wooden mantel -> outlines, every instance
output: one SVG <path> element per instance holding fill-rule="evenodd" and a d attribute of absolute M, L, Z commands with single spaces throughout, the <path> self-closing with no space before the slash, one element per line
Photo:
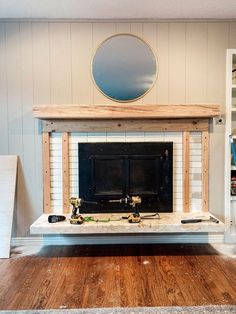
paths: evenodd
<path fill-rule="evenodd" d="M 151 105 L 118 103 L 117 104 L 101 105 L 78 105 L 74 104 L 60 105 L 55 104 L 35 105 L 33 108 L 33 114 L 35 118 L 44 119 L 117 119 L 165 119 L 196 118 L 212 118 L 220 115 L 220 106 L 216 104 L 159 104 Z"/>

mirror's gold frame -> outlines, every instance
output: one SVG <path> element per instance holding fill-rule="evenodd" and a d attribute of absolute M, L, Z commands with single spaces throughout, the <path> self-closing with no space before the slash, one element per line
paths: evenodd
<path fill-rule="evenodd" d="M 115 102 L 123 103 L 127 103 L 136 101 L 144 97 L 147 93 L 151 91 L 151 90 L 154 86 L 157 80 L 158 76 L 158 72 L 159 67 L 158 60 L 151 45 L 144 40 L 140 37 L 136 35 L 128 33 L 118 33 L 120 34 L 115 34 L 110 36 L 101 42 L 97 47 L 94 52 L 92 56 L 90 67 L 90 73 L 94 84 L 97 89 L 98 90 L 107 98 Z M 100 89 L 95 80 L 93 74 L 93 61 L 97 51 L 105 42 L 114 37 L 121 36 L 123 35 L 127 35 L 133 37 L 135 37 L 142 41 L 143 43 L 147 45 L 152 52 L 155 59 L 156 67 L 156 71 L 155 78 L 151 86 L 145 93 L 138 97 L 130 100 L 118 100 L 111 97 L 107 95 Z"/>

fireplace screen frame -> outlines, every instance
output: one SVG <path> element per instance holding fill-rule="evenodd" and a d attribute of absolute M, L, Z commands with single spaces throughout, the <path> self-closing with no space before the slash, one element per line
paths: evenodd
<path fill-rule="evenodd" d="M 173 212 L 173 142 L 123 142 L 109 143 L 78 143 L 78 156 L 79 170 L 78 174 L 79 184 L 79 196 L 87 201 L 98 202 L 98 205 L 84 204 L 81 207 L 81 213 L 98 213 L 107 212 L 111 213 L 120 212 L 131 212 L 130 206 L 117 203 L 108 203 L 108 200 L 120 199 L 122 197 L 139 195 L 142 199 L 142 203 L 139 209 L 140 212 L 151 212 L 155 211 L 162 212 Z M 106 177 L 108 181 L 112 177 L 114 168 L 109 169 L 110 164 L 105 162 L 110 160 L 119 161 L 122 174 L 118 173 L 112 187 L 120 186 L 120 190 L 106 191 L 107 184 Z M 105 171 L 101 171 L 97 164 L 101 161 L 107 165 Z M 142 190 L 140 186 L 140 179 L 144 178 L 146 190 Z M 143 161 L 143 165 L 139 167 L 139 161 Z M 119 175 L 123 176 L 119 182 Z M 153 181 L 150 185 L 149 179 Z"/>

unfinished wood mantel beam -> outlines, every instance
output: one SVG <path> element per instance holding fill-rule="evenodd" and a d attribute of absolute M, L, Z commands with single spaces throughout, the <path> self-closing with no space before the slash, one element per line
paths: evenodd
<path fill-rule="evenodd" d="M 78 105 L 74 104 L 62 105 L 53 104 L 41 105 L 35 105 L 33 108 L 33 114 L 35 118 L 44 119 L 92 119 L 96 120 L 99 119 L 168 119 L 191 118 L 211 118 L 220 115 L 220 106 L 216 104 L 158 104 L 154 105 L 132 104 L 120 104 L 101 105 Z"/>

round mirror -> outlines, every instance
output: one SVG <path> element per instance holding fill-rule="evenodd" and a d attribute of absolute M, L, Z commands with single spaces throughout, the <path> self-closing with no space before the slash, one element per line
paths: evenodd
<path fill-rule="evenodd" d="M 92 75 L 96 85 L 101 92 L 110 99 L 121 102 L 126 102 L 133 101 L 145 95 L 153 86 L 157 76 L 157 64 L 155 56 L 150 46 L 141 39 L 136 36 L 128 34 L 123 34 L 110 37 L 100 44 L 94 55 L 92 63 Z"/>

